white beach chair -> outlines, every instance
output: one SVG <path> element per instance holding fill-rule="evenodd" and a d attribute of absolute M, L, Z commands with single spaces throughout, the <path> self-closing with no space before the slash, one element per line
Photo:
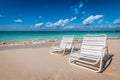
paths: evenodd
<path fill-rule="evenodd" d="M 54 54 L 65 55 L 65 51 L 71 50 L 69 51 L 71 52 L 73 40 L 74 39 L 74 35 L 71 36 L 63 36 L 61 41 L 60 42 L 56 41 L 55 44 L 54 42 L 50 50 L 50 53 Z"/>
<path fill-rule="evenodd" d="M 96 72 L 100 72 L 101 71 L 103 66 L 103 61 L 105 60 L 103 60 L 105 56 L 106 53 L 107 55 L 106 51 L 106 47 L 107 49 L 106 44 L 106 40 L 107 36 L 104 34 L 100 34 L 102 35 L 86 35 L 83 39 L 81 46 L 81 50 L 74 52 L 73 51 L 74 48 L 73 48 L 69 57 L 69 63 L 82 68 Z"/>

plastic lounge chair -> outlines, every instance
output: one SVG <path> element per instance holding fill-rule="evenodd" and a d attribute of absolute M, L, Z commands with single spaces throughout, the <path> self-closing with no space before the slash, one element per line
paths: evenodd
<path fill-rule="evenodd" d="M 69 51 L 71 52 L 73 40 L 74 38 L 73 34 L 72 36 L 63 36 L 61 41 L 60 42 L 56 41 L 55 44 L 54 42 L 50 50 L 50 53 L 54 54 L 65 55 L 65 51 L 71 50 Z"/>
<path fill-rule="evenodd" d="M 104 34 L 100 34 L 102 35 L 86 35 L 83 39 L 81 46 L 81 50 L 74 52 L 73 51 L 74 48 L 73 48 L 69 57 L 69 63 L 82 68 L 96 72 L 98 72 L 102 71 L 103 67 L 103 61 L 105 60 L 103 60 L 106 54 L 107 54 L 106 51 L 107 47 L 106 46 L 106 42 L 107 36 Z"/>

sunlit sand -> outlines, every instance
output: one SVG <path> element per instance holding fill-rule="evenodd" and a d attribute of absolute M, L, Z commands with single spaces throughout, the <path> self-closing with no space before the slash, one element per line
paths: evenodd
<path fill-rule="evenodd" d="M 12 49 L 9 47 L 5 48 L 1 48 L 0 53 L 0 80 L 89 80 L 87 79 L 94 80 L 119 80 L 120 78 L 120 68 L 119 70 L 120 63 L 119 65 L 120 60 L 119 55 L 120 57 L 120 40 L 114 39 L 116 40 L 108 40 L 107 43 L 109 50 L 109 54 L 114 54 L 113 59 L 111 63 L 107 68 L 106 70 L 101 73 L 96 73 L 89 71 L 83 69 L 69 64 L 68 62 L 69 54 L 64 56 L 58 56 L 50 54 L 49 52 L 51 45 L 51 44 L 44 46 L 44 44 L 39 44 L 39 46 L 35 47 L 32 43 L 32 48 L 31 46 L 26 48 L 25 47 L 21 48 L 21 47 L 16 48 L 12 48 Z"/>

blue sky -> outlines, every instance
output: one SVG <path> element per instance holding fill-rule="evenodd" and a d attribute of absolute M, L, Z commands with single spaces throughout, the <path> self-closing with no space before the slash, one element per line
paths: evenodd
<path fill-rule="evenodd" d="M 106 30 L 106 31 L 113 30 L 120 30 L 120 0 L 0 0 L 0 31 L 9 30 L 13 31 L 18 30 L 16 31 L 20 30 L 29 31 L 29 30 L 36 31 L 53 30 L 57 31 L 62 30 L 74 30 L 87 31 Z"/>

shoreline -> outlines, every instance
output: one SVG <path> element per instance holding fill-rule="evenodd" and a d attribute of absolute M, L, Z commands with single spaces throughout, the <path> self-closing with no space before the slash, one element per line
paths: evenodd
<path fill-rule="evenodd" d="M 9 43 L 5 42 L 0 43 L 0 47 L 9 46 L 22 45 L 27 45 L 34 44 L 47 43 L 52 43 L 56 41 L 56 40 L 51 39 L 49 40 L 36 40 L 26 41 L 14 42 L 7 42 Z"/>
<path fill-rule="evenodd" d="M 60 41 L 60 39 L 48 39 L 44 40 L 36 40 L 26 41 L 12 42 L 0 42 L 0 49 L 1 47 L 10 46 L 17 46 L 26 45 L 39 44 L 46 44 L 53 43 L 57 41 Z M 110 40 L 113 39 L 117 40 L 120 39 L 119 35 L 118 37 L 109 37 L 106 39 Z M 74 41 L 77 42 L 82 41 L 82 38 L 77 39 L 79 38 L 75 38 Z"/>
<path fill-rule="evenodd" d="M 48 39 L 44 40 L 36 40 L 26 41 L 12 42 L 0 42 L 0 47 L 9 46 L 22 45 L 36 44 L 45 43 L 53 43 L 57 41 L 60 41 L 60 39 Z M 120 37 L 108 37 L 108 41 L 110 39 L 120 39 Z M 76 39 L 75 37 L 74 41 L 81 41 L 83 39 L 81 38 L 77 39 L 79 38 Z"/>

